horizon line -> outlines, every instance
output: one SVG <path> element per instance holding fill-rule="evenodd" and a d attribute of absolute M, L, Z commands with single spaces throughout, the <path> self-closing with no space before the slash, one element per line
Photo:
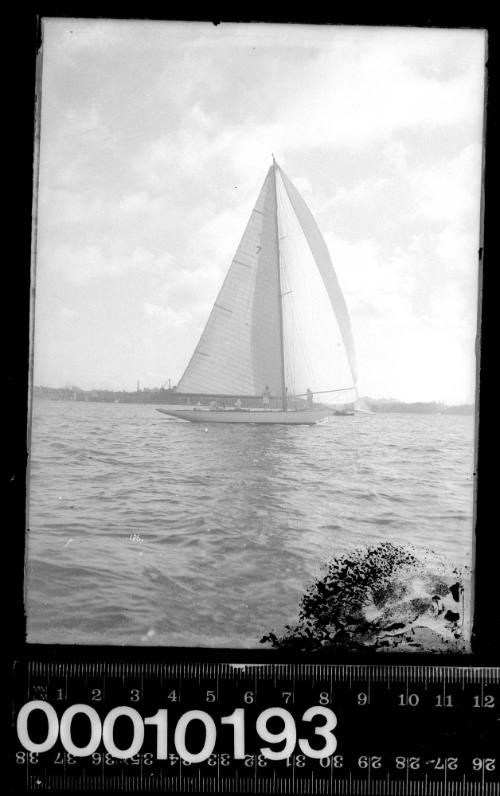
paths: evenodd
<path fill-rule="evenodd" d="M 93 392 L 123 393 L 132 394 L 147 392 L 163 391 L 168 392 L 177 392 L 176 387 L 144 387 L 139 390 L 135 389 L 100 387 L 82 388 L 76 385 L 54 387 L 43 385 L 33 385 L 33 390 L 41 389 L 62 391 Z M 474 399 L 461 401 L 454 403 L 449 403 L 440 399 L 421 400 L 417 399 L 410 400 L 392 397 L 377 397 L 364 394 L 358 396 L 358 399 L 386 402 L 391 403 L 414 404 L 441 404 L 445 406 L 474 406 L 478 402 Z M 179 395 L 210 395 L 213 393 L 197 393 L 189 392 L 178 392 Z M 245 396 L 248 397 L 259 397 L 257 396 Z"/>

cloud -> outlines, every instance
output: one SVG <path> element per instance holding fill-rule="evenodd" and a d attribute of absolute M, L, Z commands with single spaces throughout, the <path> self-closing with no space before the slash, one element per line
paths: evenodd
<path fill-rule="evenodd" d="M 161 309 L 163 308 L 158 305 L 147 302 L 145 302 L 143 306 L 145 311 L 148 315 L 153 316 L 160 314 L 163 310 Z"/>
<path fill-rule="evenodd" d="M 481 182 L 481 148 L 478 143 L 467 147 L 456 157 L 442 164 L 439 169 L 417 168 L 409 178 L 415 197 L 415 203 L 424 218 L 434 221 L 452 222 L 456 226 L 467 220 L 477 225 L 479 217 L 479 202 Z"/>
<path fill-rule="evenodd" d="M 127 272 L 135 270 L 150 270 L 154 263 L 153 255 L 149 251 L 138 248 L 131 252 L 112 251 L 108 253 L 102 248 L 92 245 L 77 248 L 68 244 L 63 243 L 52 250 L 46 247 L 41 249 L 37 262 L 37 282 L 47 278 L 60 278 L 74 284 L 83 284 L 92 281 L 125 276 Z"/>
<path fill-rule="evenodd" d="M 42 137 L 38 221 L 37 301 L 40 357 L 46 344 L 46 371 L 55 382 L 71 366 L 72 382 L 78 382 L 76 363 L 85 360 L 88 375 L 94 366 L 90 348 L 107 340 L 103 354 L 126 383 L 128 370 L 163 375 L 181 372 L 196 342 L 235 251 L 274 153 L 310 206 L 328 242 L 351 313 L 359 348 L 360 372 L 373 393 L 443 386 L 433 362 L 443 358 L 465 373 L 474 331 L 484 36 L 482 32 L 325 26 L 224 25 L 68 20 L 52 20 L 45 24 Z M 61 306 L 78 313 L 78 321 L 66 335 L 64 353 L 57 335 Z M 418 365 L 404 365 L 404 353 Z"/>
<path fill-rule="evenodd" d="M 327 240 L 336 271 L 349 308 L 357 353 L 360 378 L 359 389 L 366 394 L 398 397 L 404 400 L 433 400 L 439 397 L 452 403 L 472 399 L 474 390 L 474 355 L 476 328 L 476 300 L 477 280 L 467 246 L 450 265 L 448 257 L 452 245 L 454 251 L 465 242 L 451 238 L 453 228 L 449 227 L 439 237 L 443 262 L 436 261 L 436 253 L 439 249 L 434 235 L 427 239 L 414 238 L 405 249 L 396 249 L 390 258 L 386 258 L 383 248 L 369 240 L 352 243 L 330 235 Z"/>
<path fill-rule="evenodd" d="M 60 311 L 60 315 L 62 318 L 72 320 L 78 317 L 78 313 L 74 308 L 68 307 L 62 307 Z"/>
<path fill-rule="evenodd" d="M 158 322 L 159 320 L 162 329 L 166 329 L 173 328 L 177 329 L 186 325 L 191 319 L 191 314 L 185 310 L 175 311 L 174 309 L 147 302 L 145 302 L 143 306 L 147 315 L 153 318 Z"/>

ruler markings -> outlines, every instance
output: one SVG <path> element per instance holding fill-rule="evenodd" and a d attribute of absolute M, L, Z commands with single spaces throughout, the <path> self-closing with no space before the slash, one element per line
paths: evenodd
<path fill-rule="evenodd" d="M 142 697 L 147 686 L 156 684 L 151 678 L 176 678 L 180 693 L 192 681 L 202 694 L 202 681 L 211 678 L 219 701 L 219 682 L 231 681 L 237 692 L 242 692 L 253 682 L 255 700 L 267 698 L 267 690 L 258 687 L 267 681 L 276 690 L 291 681 L 298 698 L 307 699 L 308 687 L 328 683 L 330 694 L 334 705 L 334 683 L 344 685 L 345 689 L 336 689 L 335 697 L 347 697 L 353 685 L 366 686 L 369 705 L 372 701 L 373 692 L 378 696 L 377 686 L 385 680 L 388 690 L 403 687 L 408 704 L 409 687 L 422 682 L 426 690 L 429 683 L 438 688 L 445 707 L 447 694 L 456 686 L 463 692 L 466 685 L 480 685 L 480 702 L 484 704 L 485 693 L 500 680 L 500 667 L 477 667 L 397 665 L 378 666 L 368 665 L 283 664 L 277 665 L 185 664 L 142 664 L 138 661 L 109 664 L 72 661 L 68 663 L 44 662 L 40 660 L 29 662 L 26 668 L 28 695 L 36 699 L 40 688 L 33 680 L 41 680 L 42 698 L 48 699 L 51 681 L 64 678 L 66 700 L 71 696 L 71 679 L 99 678 L 103 696 L 114 680 L 120 680 L 124 689 L 130 677 L 140 678 Z M 118 777 L 111 776 L 102 754 L 100 783 L 110 790 L 136 791 L 138 787 L 165 791 L 166 779 L 173 788 L 229 792 L 236 786 L 262 793 L 272 792 L 314 794 L 325 793 L 329 783 L 329 792 L 346 793 L 347 778 L 335 779 L 332 764 L 329 772 L 296 776 L 294 756 L 292 764 L 292 777 L 277 777 L 275 769 L 270 780 L 259 768 L 255 758 L 253 784 L 247 778 L 238 781 L 238 772 L 230 779 L 220 773 L 220 758 L 217 758 L 217 777 L 204 778 L 198 770 L 197 783 L 179 762 L 179 774 L 175 777 L 164 777 L 162 770 L 146 778 L 141 755 L 139 779 L 122 771 Z M 367 769 L 367 779 L 360 779 L 349 771 L 349 790 L 361 794 L 392 794 L 398 796 L 406 786 L 406 793 L 417 796 L 430 793 L 434 796 L 496 796 L 499 792 L 499 784 L 486 780 L 485 766 L 481 770 L 480 781 L 467 781 L 464 773 L 460 782 L 450 778 L 445 764 L 443 780 L 429 779 L 425 772 L 425 792 L 422 779 L 411 780 L 406 767 L 406 781 L 386 775 L 386 781 L 371 778 L 371 768 Z M 25 781 L 31 789 L 61 787 L 71 782 L 78 791 L 87 790 L 96 779 L 84 771 L 79 778 L 68 772 L 66 757 L 63 757 L 63 774 L 50 775 L 46 770 L 43 784 L 29 769 L 28 759 L 24 771 Z"/>

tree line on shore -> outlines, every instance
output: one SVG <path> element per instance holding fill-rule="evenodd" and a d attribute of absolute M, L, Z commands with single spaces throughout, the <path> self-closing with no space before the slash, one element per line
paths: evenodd
<path fill-rule="evenodd" d="M 35 398 L 54 400 L 119 403 L 189 403 L 190 396 L 178 394 L 175 389 L 157 388 L 146 388 L 134 391 L 120 391 L 99 389 L 85 390 L 75 386 L 66 386 L 62 388 L 35 386 L 32 391 Z M 392 399 L 375 399 L 364 396 L 363 401 L 373 412 L 392 413 L 404 412 L 419 413 L 452 414 L 474 414 L 474 404 L 447 405 L 441 402 L 405 402 Z M 206 396 L 196 396 L 196 402 L 201 398 Z"/>

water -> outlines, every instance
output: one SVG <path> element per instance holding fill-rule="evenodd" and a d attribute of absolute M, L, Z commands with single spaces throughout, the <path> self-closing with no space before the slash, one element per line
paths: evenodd
<path fill-rule="evenodd" d="M 38 401 L 34 403 L 31 460 L 27 579 L 28 641 L 42 643 L 257 647 L 263 634 L 296 620 L 300 597 L 331 557 L 356 546 L 386 540 L 430 547 L 460 565 L 470 563 L 473 501 L 473 418 L 468 416 L 384 414 L 333 418 L 328 424 L 310 427 L 197 425 L 170 419 L 146 405 Z"/>

